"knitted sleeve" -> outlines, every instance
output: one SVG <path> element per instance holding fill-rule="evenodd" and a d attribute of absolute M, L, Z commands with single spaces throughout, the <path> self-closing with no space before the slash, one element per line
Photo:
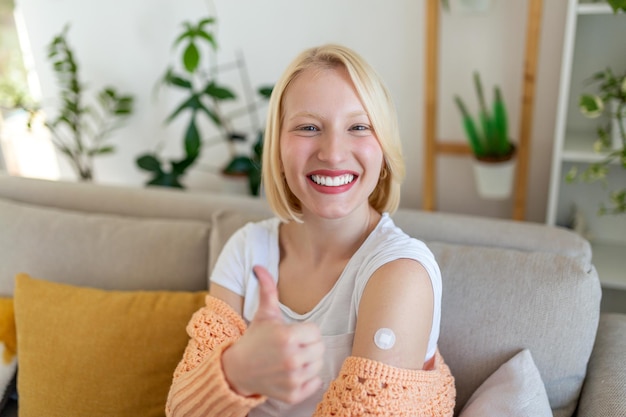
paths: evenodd
<path fill-rule="evenodd" d="M 395 416 L 406 417 L 453 417 L 456 393 L 453 376 L 437 350 L 433 370 L 412 370 L 397 368 L 369 359 L 351 356 L 345 360 L 337 378 L 333 381 L 319 404 L 313 417 L 330 416 L 345 417 L 368 416 L 385 417 Z"/>
<path fill-rule="evenodd" d="M 243 397 L 232 391 L 225 378 L 221 365 L 222 352 L 242 336 L 246 328 L 245 322 L 229 305 L 218 299 L 209 295 L 206 300 L 206 306 L 196 312 L 192 317 L 187 327 L 190 338 L 182 359 L 175 370 L 166 405 L 166 416 L 171 417 L 219 417 L 242 417 L 247 415 L 250 410 L 264 401 L 265 397 Z"/>

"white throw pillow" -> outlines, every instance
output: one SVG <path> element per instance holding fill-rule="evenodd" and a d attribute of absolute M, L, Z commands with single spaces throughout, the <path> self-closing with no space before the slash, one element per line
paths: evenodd
<path fill-rule="evenodd" d="M 497 371 L 490 375 L 472 395 L 458 417 L 477 417 L 496 416 L 519 417 L 552 417 L 553 415 L 543 381 L 528 349 L 524 349 L 511 359 L 499 367 Z"/>

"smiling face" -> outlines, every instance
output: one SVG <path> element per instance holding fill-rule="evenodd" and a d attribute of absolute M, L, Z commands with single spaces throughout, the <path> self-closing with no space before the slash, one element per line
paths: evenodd
<path fill-rule="evenodd" d="M 383 153 L 368 116 L 346 70 L 342 67 L 323 69 L 308 69 L 299 74 L 288 87 L 283 97 L 283 120 L 280 135 L 280 158 L 285 178 L 290 190 L 300 201 L 304 217 L 314 215 L 324 218 L 340 218 L 356 212 L 366 213 L 369 209 L 368 197 L 377 185 L 383 161 Z"/>

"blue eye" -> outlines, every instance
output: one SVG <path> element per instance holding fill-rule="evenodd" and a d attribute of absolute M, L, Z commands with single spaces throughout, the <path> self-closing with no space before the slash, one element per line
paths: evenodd
<path fill-rule="evenodd" d="M 298 130 L 307 131 L 311 131 L 311 132 L 319 130 L 313 125 L 304 125 L 299 127 Z"/>
<path fill-rule="evenodd" d="M 351 130 L 359 131 L 363 131 L 370 130 L 370 127 L 366 125 L 362 125 L 360 124 L 352 127 Z"/>

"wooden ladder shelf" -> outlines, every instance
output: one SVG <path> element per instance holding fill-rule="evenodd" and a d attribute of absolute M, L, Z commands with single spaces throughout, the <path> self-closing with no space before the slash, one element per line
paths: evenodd
<path fill-rule="evenodd" d="M 467 142 L 454 143 L 437 141 L 438 84 L 439 60 L 440 0 L 426 0 L 426 27 L 425 112 L 424 183 L 423 206 L 424 210 L 432 211 L 436 209 L 436 159 L 439 154 L 460 155 L 472 155 Z M 528 175 L 535 90 L 543 0 L 528 0 L 528 11 L 523 80 L 523 90 L 519 133 L 517 145 L 517 162 L 515 175 L 512 218 L 516 220 L 524 220 L 525 216 Z"/>

